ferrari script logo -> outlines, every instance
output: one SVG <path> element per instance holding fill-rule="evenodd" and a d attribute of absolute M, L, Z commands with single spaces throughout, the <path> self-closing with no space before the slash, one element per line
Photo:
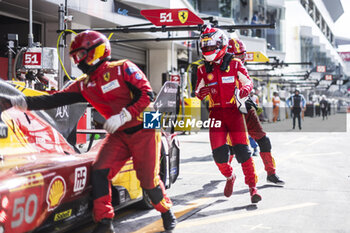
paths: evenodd
<path fill-rule="evenodd" d="M 178 12 L 178 17 L 179 21 L 183 24 L 187 21 L 188 17 L 188 11 L 186 10 L 182 10 Z"/>

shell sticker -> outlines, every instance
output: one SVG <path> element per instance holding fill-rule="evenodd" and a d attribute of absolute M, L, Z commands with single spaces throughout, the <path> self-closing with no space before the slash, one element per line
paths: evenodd
<path fill-rule="evenodd" d="M 64 178 L 60 176 L 57 176 L 53 178 L 49 186 L 46 199 L 48 206 L 48 210 L 51 211 L 58 207 L 60 203 L 65 195 L 66 191 L 66 184 Z"/>
<path fill-rule="evenodd" d="M 212 73 L 210 73 L 207 75 L 207 79 L 210 81 L 213 80 L 214 76 Z"/>

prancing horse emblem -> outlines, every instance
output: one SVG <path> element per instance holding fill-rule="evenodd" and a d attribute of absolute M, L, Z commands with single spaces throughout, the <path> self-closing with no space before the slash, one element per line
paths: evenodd
<path fill-rule="evenodd" d="M 178 12 L 178 17 L 181 23 L 183 24 L 187 21 L 188 17 L 188 11 L 186 10 L 182 10 Z"/>

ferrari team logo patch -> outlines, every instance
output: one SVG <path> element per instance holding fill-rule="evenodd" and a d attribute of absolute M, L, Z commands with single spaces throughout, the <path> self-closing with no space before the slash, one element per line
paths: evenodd
<path fill-rule="evenodd" d="M 103 77 L 106 82 L 108 82 L 110 79 L 110 73 L 108 72 L 104 74 Z"/>
<path fill-rule="evenodd" d="M 187 21 L 188 17 L 188 11 L 186 10 L 182 10 L 178 12 L 178 17 L 181 23 L 183 24 Z"/>

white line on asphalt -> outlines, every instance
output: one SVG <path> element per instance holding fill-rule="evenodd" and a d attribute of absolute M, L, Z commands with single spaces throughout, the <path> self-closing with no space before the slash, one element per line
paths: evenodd
<path fill-rule="evenodd" d="M 316 140 L 315 140 L 312 142 L 307 145 L 310 146 L 318 143 L 324 139 L 325 138 L 320 138 Z"/>
<path fill-rule="evenodd" d="M 182 216 L 200 207 L 213 200 L 213 198 L 208 198 L 205 197 L 194 200 L 187 205 L 179 210 L 175 211 L 175 213 L 174 213 L 177 219 L 178 219 Z M 160 219 L 154 222 L 153 222 L 138 230 L 133 232 L 134 233 L 150 233 L 163 232 L 163 227 L 162 220 Z"/>
<path fill-rule="evenodd" d="M 226 212 L 230 215 L 223 216 L 221 215 L 216 217 L 212 216 L 203 218 L 199 220 L 196 220 L 180 222 L 177 226 L 176 229 L 186 228 L 200 226 L 221 222 L 244 218 L 257 216 L 260 215 L 269 214 L 296 209 L 308 207 L 318 205 L 318 203 L 314 203 L 308 202 L 306 203 L 305 203 L 280 207 L 269 209 L 262 210 L 258 210 L 251 212 L 244 213 L 238 214 L 232 214 L 232 212 Z"/>
<path fill-rule="evenodd" d="M 263 224 L 259 224 L 257 225 L 253 225 L 255 226 L 249 225 L 241 225 L 243 226 L 248 227 L 251 229 L 249 230 L 264 229 L 272 229 L 272 227 L 264 227 Z"/>
<path fill-rule="evenodd" d="M 334 152 L 325 152 L 321 153 L 323 152 L 315 153 L 309 153 L 299 152 L 294 155 L 299 156 L 300 156 L 300 155 L 304 157 L 305 156 L 316 156 L 331 155 L 339 155 L 344 153 L 337 151 Z"/>
<path fill-rule="evenodd" d="M 285 145 L 289 145 L 299 141 L 302 141 L 308 137 L 305 136 L 301 136 L 303 137 L 298 137 L 297 139 L 289 141 L 283 144 Z"/>

